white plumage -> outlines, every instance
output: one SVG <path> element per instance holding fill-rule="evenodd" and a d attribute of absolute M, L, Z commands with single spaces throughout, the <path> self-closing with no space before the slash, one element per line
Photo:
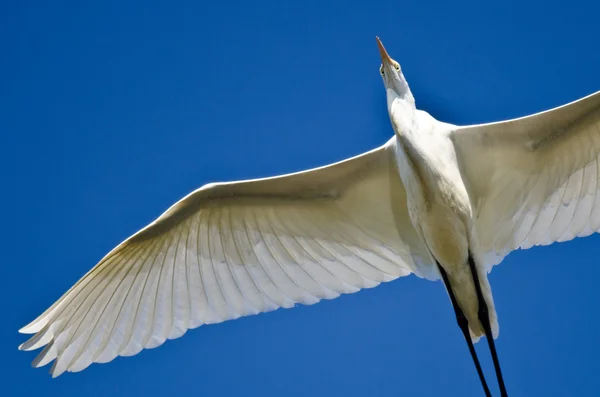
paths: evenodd
<path fill-rule="evenodd" d="M 266 179 L 206 185 L 176 203 L 160 217 L 116 247 L 42 315 L 19 331 L 35 335 L 19 347 L 25 351 L 45 347 L 34 361 L 34 367 L 54 362 L 51 372 L 54 377 L 66 371 L 80 371 L 95 362 L 107 362 L 119 355 L 128 356 L 183 335 L 188 329 L 301 303 L 312 304 L 411 274 L 434 280 L 447 273 L 446 289 L 457 298 L 457 315 L 461 310 L 468 321 L 470 337 L 475 341 L 486 332 L 480 310 L 486 303 L 493 336 L 499 333 L 487 272 L 513 250 L 586 236 L 600 230 L 600 161 L 600 92 L 562 107 L 515 120 L 463 127 L 443 123 L 416 109 L 414 99 L 398 64 L 390 58 L 380 44 L 383 62 L 381 71 L 387 92 L 388 110 L 396 135 L 380 148 L 332 165 L 303 172 Z M 468 267 L 472 257 L 477 275 Z M 483 302 L 476 297 L 480 287 Z"/>
<path fill-rule="evenodd" d="M 477 227 L 479 236 L 487 255 L 489 266 L 499 263 L 511 250 L 566 241 L 600 231 L 600 200 L 596 199 L 599 187 L 600 167 L 598 160 L 600 153 L 600 91 L 584 98 L 566 105 L 530 116 L 502 122 L 456 128 L 453 137 L 466 178 L 470 181 L 474 199 L 477 207 Z"/>
<path fill-rule="evenodd" d="M 51 373 L 56 376 L 67 370 L 78 372 L 94 362 L 107 362 L 119 355 L 128 356 L 184 334 L 187 329 L 302 303 L 309 304 L 366 288 L 412 273 L 432 278 L 437 276 L 424 264 L 429 255 L 410 225 L 405 205 L 396 205 L 407 200 L 394 161 L 395 138 L 383 146 L 363 155 L 327 167 L 269 179 L 208 185 L 192 193 L 174 205 L 154 222 L 119 245 L 48 310 L 20 332 L 37 334 L 21 346 L 24 351 L 46 346 L 33 364 L 38 367 L 56 359 Z"/>

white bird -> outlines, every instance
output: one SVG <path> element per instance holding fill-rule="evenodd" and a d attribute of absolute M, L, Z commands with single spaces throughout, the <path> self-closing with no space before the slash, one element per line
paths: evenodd
<path fill-rule="evenodd" d="M 45 347 L 32 364 L 37 368 L 53 361 L 52 375 L 80 371 L 95 362 L 106 363 L 118 356 L 129 356 L 183 335 L 190 328 L 300 304 L 312 304 L 414 273 L 430 280 L 442 278 L 487 396 L 491 395 L 472 345 L 483 335 L 488 340 L 502 396 L 507 396 L 494 344 L 499 329 L 487 273 L 511 251 L 589 235 L 600 230 L 600 162 L 600 92 L 549 111 L 507 121 L 462 127 L 441 122 L 415 107 L 415 101 L 398 63 L 391 59 L 377 38 L 382 60 L 380 71 L 386 89 L 388 111 L 395 134 L 384 146 L 347 160 L 308 171 L 264 179 L 206 185 L 184 197 L 151 223 L 117 246 L 46 311 L 19 332 L 35 335 L 19 347 L 24 351 Z"/>

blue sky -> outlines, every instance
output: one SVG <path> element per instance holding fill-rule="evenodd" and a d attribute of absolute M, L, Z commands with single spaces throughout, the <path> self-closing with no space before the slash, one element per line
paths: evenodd
<path fill-rule="evenodd" d="M 419 107 L 446 122 L 470 124 L 516 117 L 556 106 L 600 90 L 597 3 L 571 0 L 566 7 L 552 1 L 512 2 L 484 5 L 479 1 L 452 2 L 390 1 L 372 2 L 169 2 L 41 2 L 9 1 L 0 6 L 0 146 L 4 188 L 0 203 L 3 210 L 2 345 L 2 395 L 89 396 L 121 395 L 282 396 L 388 396 L 483 395 L 443 285 L 409 277 L 338 299 L 196 329 L 158 348 L 51 380 L 46 370 L 29 368 L 35 353 L 18 352 L 16 347 L 27 338 L 16 331 L 45 309 L 116 244 L 163 212 L 170 204 L 204 183 L 267 176 L 327 164 L 371 149 L 391 137 L 375 39 L 379 34 L 391 55 L 401 63 Z M 600 345 L 598 235 L 568 243 L 513 253 L 490 276 L 501 326 L 497 345 L 510 396 L 593 396 L 600 388 Z M 476 346 L 494 392 L 497 388 L 485 342 Z"/>

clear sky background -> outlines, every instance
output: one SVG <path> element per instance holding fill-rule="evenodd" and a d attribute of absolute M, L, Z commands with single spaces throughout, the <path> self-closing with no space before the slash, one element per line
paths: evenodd
<path fill-rule="evenodd" d="M 419 107 L 443 121 L 459 124 L 481 123 L 525 115 L 569 102 L 600 89 L 599 8 L 596 1 L 504 1 L 492 6 L 481 2 L 367 1 L 174 2 L 72 1 L 7 1 L 0 6 L 0 164 L 2 171 L 2 253 L 0 351 L 0 394 L 7 396 L 180 396 L 482 396 L 481 387 L 443 286 L 413 276 L 312 306 L 302 306 L 197 329 L 156 349 L 53 379 L 42 369 L 29 368 L 36 354 L 16 351 L 26 337 L 16 331 L 44 310 L 116 244 L 158 216 L 176 200 L 205 183 L 267 176 L 301 170 L 337 161 L 381 145 L 391 136 L 375 38 L 379 34 L 391 55 L 401 63 Z M 490 276 L 500 321 L 498 350 L 510 396 L 597 396 L 600 389 L 600 290 L 600 238 L 595 236 L 563 244 L 512 253 Z M 476 345 L 494 393 L 498 391 L 485 342 Z"/>

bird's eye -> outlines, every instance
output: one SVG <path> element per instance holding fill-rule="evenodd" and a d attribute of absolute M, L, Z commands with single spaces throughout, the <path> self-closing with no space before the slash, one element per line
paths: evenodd
<path fill-rule="evenodd" d="M 396 71 L 400 71 L 400 67 L 399 64 L 395 64 L 395 67 Z"/>
<path fill-rule="evenodd" d="M 383 67 L 383 64 L 380 68 L 380 73 L 383 77 L 385 75 Z"/>

